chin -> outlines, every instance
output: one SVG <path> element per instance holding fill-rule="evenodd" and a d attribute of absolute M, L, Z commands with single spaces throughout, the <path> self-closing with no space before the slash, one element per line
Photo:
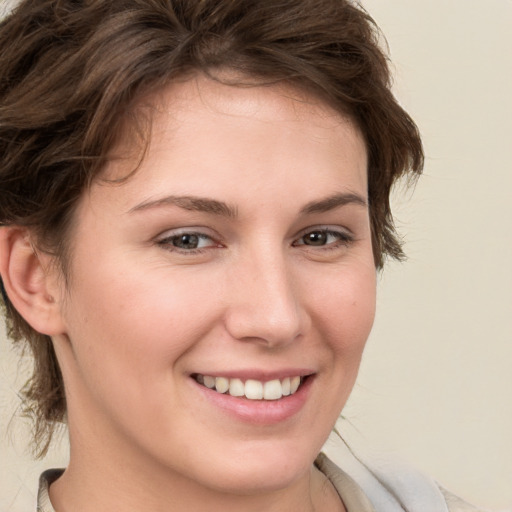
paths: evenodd
<path fill-rule="evenodd" d="M 296 482 L 308 475 L 318 451 L 306 453 L 304 449 L 299 449 L 295 446 L 290 446 L 288 450 L 281 444 L 277 446 L 271 442 L 269 447 L 261 446 L 261 443 L 255 443 L 260 445 L 250 449 L 244 449 L 242 453 L 233 453 L 221 461 L 221 467 L 215 469 L 211 467 L 207 477 L 210 481 L 210 487 L 232 494 L 246 495 L 275 492 L 290 487 Z"/>

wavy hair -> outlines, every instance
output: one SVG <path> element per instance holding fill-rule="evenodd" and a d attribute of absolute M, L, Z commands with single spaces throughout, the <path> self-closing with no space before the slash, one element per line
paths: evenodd
<path fill-rule="evenodd" d="M 417 177 L 423 166 L 423 149 L 416 125 L 392 95 L 390 71 L 380 32 L 367 12 L 358 3 L 347 0 L 23 0 L 0 24 L 0 226 L 18 225 L 30 228 L 41 247 L 56 254 L 65 265 L 68 232 L 77 200 L 100 172 L 125 123 L 138 124 L 130 115 L 138 97 L 192 73 L 203 73 L 222 81 L 221 69 L 256 83 L 286 82 L 316 95 L 355 121 L 365 138 L 368 155 L 368 191 L 375 267 L 381 268 L 386 257 L 403 258 L 400 240 L 395 231 L 389 201 L 391 187 L 401 176 Z M 33 330 L 14 308 L 3 291 L 9 337 L 29 347 L 34 357 L 34 373 L 24 389 L 25 409 L 34 419 L 35 454 L 41 457 L 47 450 L 56 424 L 65 420 L 66 406 L 63 381 L 50 338 Z"/>

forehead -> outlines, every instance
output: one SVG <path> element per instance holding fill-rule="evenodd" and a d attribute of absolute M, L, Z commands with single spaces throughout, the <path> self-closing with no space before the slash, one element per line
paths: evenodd
<path fill-rule="evenodd" d="M 356 124 L 347 116 L 335 110 L 317 98 L 285 84 L 266 86 L 231 86 L 200 76 L 170 85 L 140 100 L 136 110 L 140 119 L 147 123 L 145 148 L 133 143 L 134 138 L 129 129 L 112 152 L 112 158 L 99 180 L 92 186 L 121 179 L 120 188 L 101 187 L 103 199 L 124 201 L 123 210 L 131 208 L 128 201 L 136 202 L 143 196 L 148 200 L 164 193 L 220 198 L 233 204 L 254 202 L 256 189 L 277 201 L 281 199 L 291 205 L 290 194 L 306 203 L 316 199 L 315 195 L 332 193 L 328 188 L 337 187 L 338 191 L 357 192 L 361 197 L 367 194 L 367 160 L 365 143 Z M 323 191 L 317 184 L 324 181 Z"/>
<path fill-rule="evenodd" d="M 268 85 L 242 84 L 231 85 L 211 79 L 203 75 L 197 75 L 192 78 L 170 84 L 139 99 L 132 110 L 132 114 L 127 120 L 116 145 L 110 153 L 112 163 L 105 168 L 108 178 L 119 178 L 118 172 L 125 172 L 128 164 L 140 163 L 141 155 L 157 151 L 174 139 L 177 145 L 181 140 L 199 147 L 207 142 L 201 139 L 199 130 L 216 118 L 235 129 L 240 129 L 241 135 L 250 124 L 253 137 L 258 125 L 260 132 L 268 132 L 285 130 L 296 135 L 302 131 L 304 138 L 310 137 L 313 127 L 317 139 L 331 139 L 335 144 L 337 138 L 352 142 L 360 151 L 365 139 L 355 121 L 348 115 L 331 107 L 317 96 L 286 83 Z M 214 131 L 209 134 L 211 140 L 219 139 Z M 366 147 L 363 154 L 366 159 Z M 134 134 L 139 136 L 137 141 Z"/>

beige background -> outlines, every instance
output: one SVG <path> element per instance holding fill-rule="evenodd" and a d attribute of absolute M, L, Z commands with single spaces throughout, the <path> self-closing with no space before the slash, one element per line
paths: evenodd
<path fill-rule="evenodd" d="M 359 379 L 340 426 L 344 434 L 355 446 L 373 454 L 384 449 L 433 475 L 448 488 L 491 510 L 512 510 L 512 150 L 512 0 L 366 0 L 362 2 L 382 27 L 389 43 L 396 72 L 396 93 L 418 122 L 424 136 L 427 156 L 425 174 L 413 194 L 402 194 L 395 202 L 396 219 L 407 239 L 408 263 L 389 265 L 380 281 L 378 314 Z M 10 420 L 18 405 L 16 392 L 24 376 L 2 335 L 0 350 L 0 511 L 18 512 L 34 510 L 36 478 L 41 468 L 65 464 L 65 446 L 51 460 L 35 463 L 24 453 L 26 427 L 22 420 Z M 7 7 L 7 0 L 0 0 L 0 6 Z"/>

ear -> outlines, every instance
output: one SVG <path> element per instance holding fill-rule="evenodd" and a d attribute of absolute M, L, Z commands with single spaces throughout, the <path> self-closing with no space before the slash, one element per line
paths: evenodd
<path fill-rule="evenodd" d="M 18 312 L 36 331 L 50 336 L 63 333 L 64 329 L 60 308 L 61 302 L 61 286 L 57 271 L 57 266 L 53 264 L 54 257 L 34 249 L 29 230 L 18 226 L 0 227 L 0 273 L 7 296 L 14 307 Z"/>

